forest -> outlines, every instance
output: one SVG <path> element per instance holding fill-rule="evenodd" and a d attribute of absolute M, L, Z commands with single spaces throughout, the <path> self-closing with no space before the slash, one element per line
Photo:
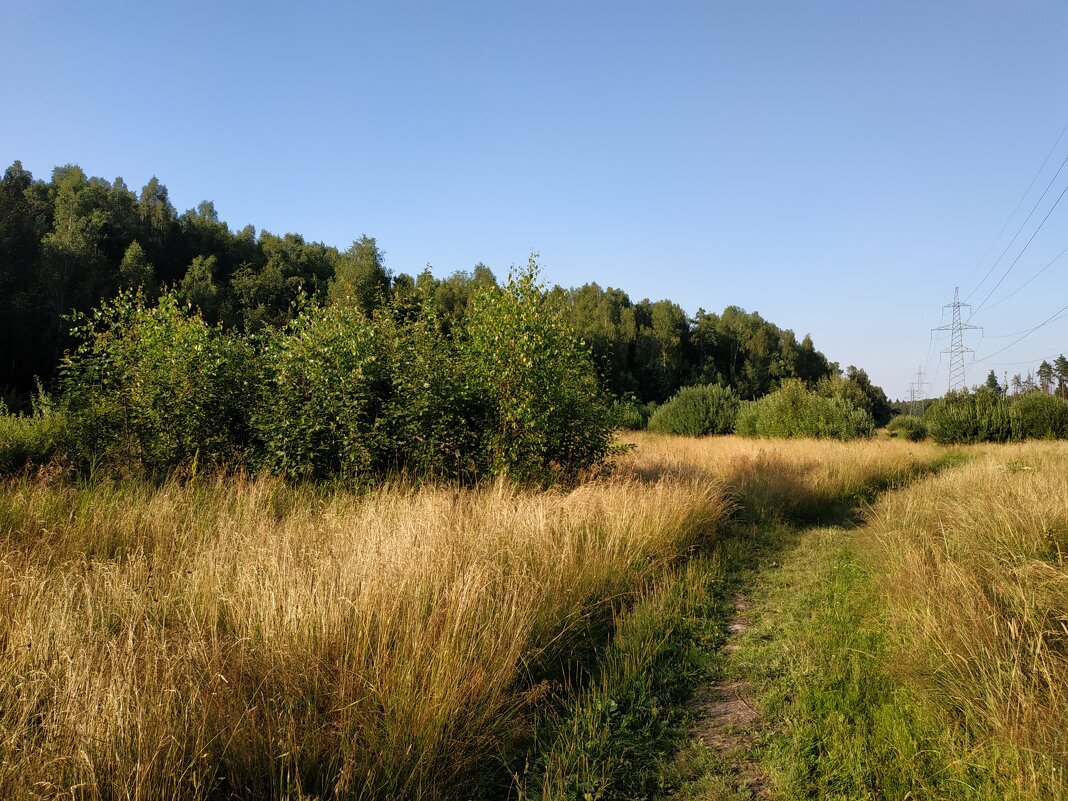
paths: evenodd
<path fill-rule="evenodd" d="M 308 297 L 325 304 L 345 299 L 369 315 L 381 307 L 411 308 L 429 299 L 443 321 L 462 319 L 479 287 L 498 283 L 495 274 L 483 264 L 436 279 L 428 267 L 416 275 L 388 270 L 376 240 L 364 234 L 344 252 L 293 233 L 278 235 L 249 226 L 233 232 L 209 200 L 179 215 L 169 198 L 167 188 L 154 177 L 137 193 L 119 179 L 91 178 L 75 164 L 56 168 L 48 181 L 34 178 L 17 160 L 6 170 L 0 185 L 0 394 L 12 408 L 24 408 L 38 378 L 51 387 L 63 353 L 72 347 L 70 313 L 87 312 L 125 289 L 143 288 L 146 298 L 173 287 L 184 303 L 196 308 L 208 324 L 248 334 L 279 328 L 293 317 L 297 298 Z M 672 300 L 633 300 L 622 290 L 589 284 L 576 288 L 553 288 L 548 295 L 591 352 L 605 388 L 618 397 L 629 396 L 642 403 L 663 402 L 685 385 L 719 383 L 732 387 L 743 400 L 761 397 L 789 377 L 811 384 L 838 373 L 838 366 L 817 350 L 809 336 L 800 339 L 754 313 L 730 305 L 718 314 L 699 310 L 692 319 Z"/>

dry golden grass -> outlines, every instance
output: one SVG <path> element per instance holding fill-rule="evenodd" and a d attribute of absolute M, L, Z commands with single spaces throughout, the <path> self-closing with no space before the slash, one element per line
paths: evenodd
<path fill-rule="evenodd" d="M 1068 785 L 1063 776 L 1068 764 L 1068 443 L 1030 443 L 976 449 L 973 463 L 885 498 L 878 504 L 872 525 L 875 574 L 881 576 L 890 628 L 895 638 L 897 671 L 907 684 L 924 687 L 930 700 L 977 745 L 976 759 L 997 764 L 1010 780 L 1005 783 L 1007 794 L 1025 798 L 1068 797 Z"/>
<path fill-rule="evenodd" d="M 538 679 L 556 675 L 576 654 L 597 652 L 611 628 L 612 611 L 717 533 L 736 498 L 775 509 L 818 503 L 905 475 L 939 458 L 940 450 L 899 443 L 752 442 L 733 438 L 698 440 L 642 436 L 613 475 L 572 490 L 531 493 L 500 485 L 473 490 L 393 487 L 362 496 L 294 488 L 272 479 L 231 477 L 154 486 L 131 482 L 74 487 L 59 480 L 16 481 L 0 486 L 0 798 L 154 799 L 347 797 L 351 798 L 458 797 L 483 781 L 505 778 L 528 741 L 534 708 L 545 691 Z"/>
<path fill-rule="evenodd" d="M 873 496 L 875 491 L 901 484 L 944 460 L 953 452 L 931 443 L 884 439 L 847 442 L 810 439 L 778 440 L 756 440 L 738 437 L 688 438 L 633 433 L 627 438 L 636 448 L 620 466 L 620 473 L 647 480 L 665 476 L 687 479 L 711 475 L 726 481 L 747 509 L 761 516 L 787 515 L 794 521 L 824 517 L 843 504 L 852 504 Z"/>
<path fill-rule="evenodd" d="M 431 488 L 383 490 L 372 495 L 317 497 L 270 480 L 222 479 L 210 485 L 102 485 L 80 490 L 57 484 L 16 483 L 3 489 L 0 509 L 0 798 L 75 794 L 81 798 L 275 797 L 298 792 L 394 797 L 443 795 L 492 768 L 523 738 L 531 666 L 550 659 L 553 649 L 569 648 L 601 609 L 661 573 L 667 564 L 714 534 L 727 509 L 721 484 L 609 480 L 568 492 L 524 493 L 502 485 L 470 492 Z"/>

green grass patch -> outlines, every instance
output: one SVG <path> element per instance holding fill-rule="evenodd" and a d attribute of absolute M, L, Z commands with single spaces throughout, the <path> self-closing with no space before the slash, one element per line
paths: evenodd
<path fill-rule="evenodd" d="M 998 779 L 997 755 L 985 754 L 983 760 L 971 759 L 950 724 L 921 705 L 911 690 L 895 681 L 886 669 L 887 641 L 879 613 L 878 597 L 870 576 L 857 564 L 856 542 L 861 530 L 826 528 L 801 533 L 779 567 L 764 572 L 754 598 L 752 628 L 746 633 L 735 656 L 735 668 L 753 681 L 772 732 L 764 746 L 763 761 L 782 799 L 899 799 L 904 798 L 1005 799 L 1007 790 Z"/>
<path fill-rule="evenodd" d="M 615 635 L 584 685 L 562 709 L 543 721 L 532 764 L 518 791 L 520 799 L 604 801 L 653 797 L 663 790 L 663 759 L 685 742 L 686 701 L 708 673 L 724 638 L 723 629 L 729 609 L 723 592 L 724 564 L 718 553 L 692 560 L 645 593 L 631 609 L 617 616 Z"/>

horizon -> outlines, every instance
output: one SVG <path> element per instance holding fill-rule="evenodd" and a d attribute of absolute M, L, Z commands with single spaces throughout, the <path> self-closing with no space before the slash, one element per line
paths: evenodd
<path fill-rule="evenodd" d="M 1031 369 L 1068 348 L 1065 238 L 1068 143 L 1065 106 L 1067 9 L 1051 2 L 1011 8 L 988 2 L 861 8 L 838 2 L 802 9 L 791 5 L 673 4 L 668 11 L 632 4 L 504 8 L 472 2 L 444 9 L 413 2 L 372 9 L 186 6 L 155 11 L 122 2 L 93 6 L 15 2 L 2 7 L 16 35 L 0 57 L 14 114 L 0 133 L 6 166 L 17 159 L 39 179 L 67 162 L 108 180 L 121 175 L 135 191 L 156 174 L 179 212 L 209 199 L 230 227 L 293 233 L 343 249 L 362 234 L 375 237 L 392 272 L 417 275 L 428 263 L 438 277 L 485 262 L 499 278 L 538 250 L 547 283 L 570 287 L 594 282 L 624 290 L 633 299 L 672 300 L 690 314 L 737 305 L 813 342 L 831 361 L 863 368 L 890 398 L 905 399 L 918 364 L 925 368 L 932 398 L 947 376 L 944 342 L 931 335 L 958 285 L 984 330 L 964 339 L 977 357 L 965 376 L 969 385 Z"/>

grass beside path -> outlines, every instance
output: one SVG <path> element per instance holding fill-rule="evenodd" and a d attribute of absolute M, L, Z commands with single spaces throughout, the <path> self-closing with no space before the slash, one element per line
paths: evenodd
<path fill-rule="evenodd" d="M 794 534 L 781 520 L 846 519 L 883 488 L 908 481 L 947 462 L 946 450 L 903 447 L 896 443 L 860 446 L 810 442 L 748 443 L 736 439 L 698 440 L 642 437 L 636 454 L 621 469 L 643 479 L 714 477 L 727 482 L 740 506 L 733 524 L 710 543 L 707 552 L 652 589 L 633 609 L 617 617 L 616 634 L 597 663 L 593 676 L 558 716 L 546 721 L 534 763 L 519 785 L 520 799 L 580 799 L 584 801 L 665 797 L 746 798 L 722 755 L 687 745 L 691 705 L 687 699 L 699 683 L 724 674 L 728 666 L 721 648 L 733 608 L 732 598 L 750 582 L 761 564 L 775 561 Z"/>
<path fill-rule="evenodd" d="M 764 528 L 764 537 L 777 538 L 784 550 L 758 570 L 750 592 L 750 627 L 724 664 L 724 675 L 742 677 L 755 686 L 768 727 L 764 738 L 745 758 L 760 759 L 775 784 L 775 799 L 1017 799 L 1021 801 L 1068 798 L 1068 726 L 1068 506 L 1068 445 L 1035 443 L 975 449 L 969 463 L 881 496 L 861 527 L 841 526 L 799 530 Z M 676 769 L 690 768 L 688 799 L 745 799 L 714 778 L 726 768 L 691 748 L 676 761 Z"/>

